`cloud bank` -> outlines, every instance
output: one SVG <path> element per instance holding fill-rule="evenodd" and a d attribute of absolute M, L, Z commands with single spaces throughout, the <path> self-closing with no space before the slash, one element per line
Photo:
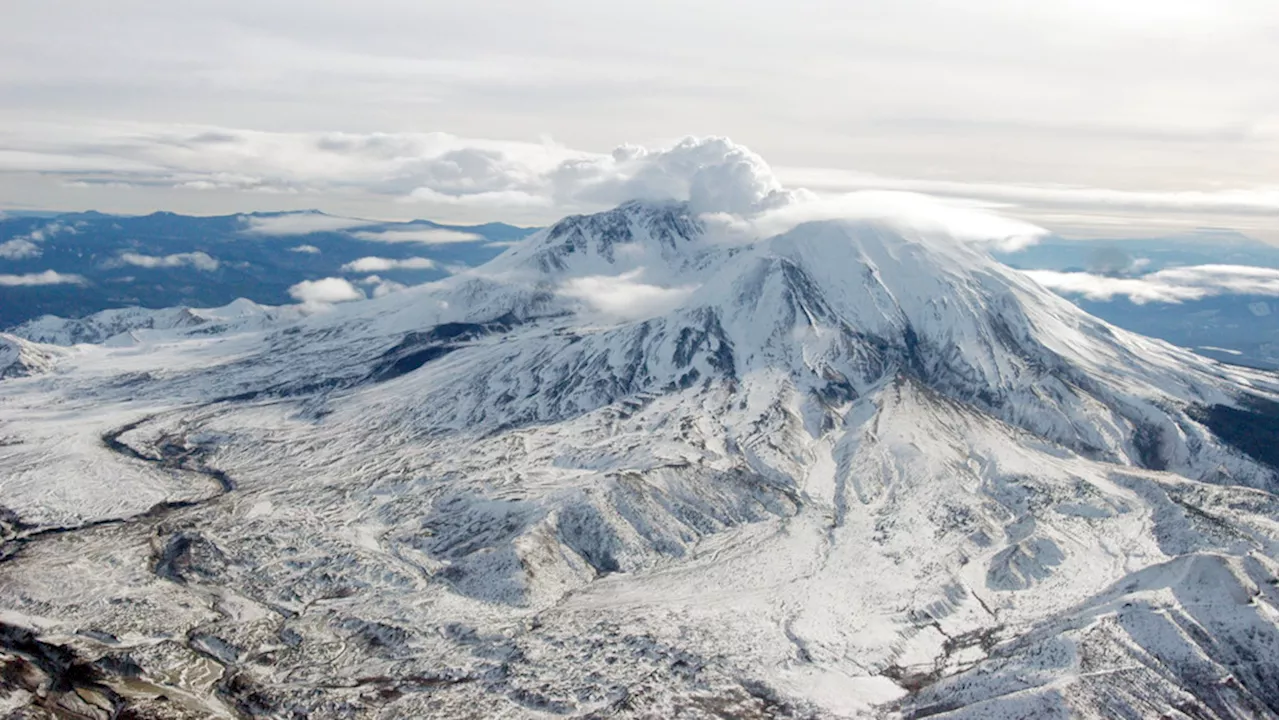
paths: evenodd
<path fill-rule="evenodd" d="M 1188 191 L 1144 192 L 1086 187 L 976 183 L 882 177 L 865 173 L 817 168 L 779 168 L 778 175 L 785 181 L 815 190 L 844 191 L 867 190 L 894 190 L 991 201 L 999 203 L 1029 204 L 1047 207 L 1104 209 L 1134 211 L 1169 211 L 1274 216 L 1280 208 L 1280 193 L 1274 188 L 1228 189 L 1217 191 Z"/>
<path fill-rule="evenodd" d="M 39 286 L 69 284 L 83 285 L 86 281 L 81 275 L 59 273 L 52 270 L 47 270 L 42 272 L 17 275 L 7 274 L 0 274 L 0 286 Z"/>
<path fill-rule="evenodd" d="M 56 173 L 71 182 L 196 190 L 222 190 L 288 193 L 341 193 L 357 190 L 410 204 L 457 205 L 486 210 L 535 206 L 555 213 L 597 209 L 632 199 L 677 199 L 690 201 L 698 211 L 750 212 L 782 203 L 787 194 L 760 156 L 722 137 L 686 138 L 659 150 L 624 144 L 609 153 L 580 152 L 550 141 L 538 143 L 468 139 L 444 133 L 284 133 L 192 126 L 113 125 L 64 129 L 65 135 L 55 138 L 51 127 L 35 137 L 11 137 L 0 145 L 0 171 Z M 243 216 L 246 233 L 280 235 L 342 230 L 371 225 L 369 221 L 316 214 L 292 214 L 277 216 Z M 436 241 L 460 239 L 437 233 L 418 237 Z"/>
<path fill-rule="evenodd" d="M 300 302 L 310 304 L 331 304 L 365 299 L 365 294 L 346 279 L 331 277 L 313 281 L 304 281 L 291 286 L 288 290 L 289 295 Z"/>
<path fill-rule="evenodd" d="M 152 256 L 130 252 L 122 253 L 119 257 L 119 261 L 126 264 L 144 268 L 174 268 L 187 266 L 199 270 L 209 272 L 217 270 L 220 264 L 218 260 L 204 252 L 196 251 L 196 252 L 172 254 L 164 256 Z"/>
<path fill-rule="evenodd" d="M 414 243 L 428 245 L 457 244 L 484 241 L 484 237 L 477 234 L 441 228 L 422 228 L 420 229 L 397 229 L 378 231 L 360 231 L 352 233 L 353 237 L 368 241 L 388 243 Z"/>
<path fill-rule="evenodd" d="M 137 124 L 83 125 L 0 131 L 0 173 L 35 173 L 77 186 L 163 192 L 179 201 L 200 192 L 244 203 L 245 192 L 381 208 L 378 216 L 405 215 L 548 223 L 566 214 L 597 211 L 630 199 L 687 200 L 697 212 L 749 215 L 785 207 L 804 194 L 828 199 L 852 191 L 898 191 L 938 195 L 1000 210 L 1042 226 L 1074 229 L 1089 235 L 1135 228 L 1231 227 L 1273 238 L 1280 201 L 1276 186 L 1190 190 L 1142 191 L 1067 185 L 979 183 L 887 177 L 832 168 L 783 167 L 776 171 L 750 149 L 721 137 L 691 137 L 655 147 L 622 144 L 609 152 L 584 152 L 550 140 L 535 142 L 467 138 L 446 133 L 271 132 L 210 126 Z M 470 241 L 453 230 L 420 228 L 375 232 L 372 220 L 305 213 L 242 216 L 245 234 L 288 235 L 344 231 L 369 241 L 435 244 Z"/>
<path fill-rule="evenodd" d="M 328 215 L 320 213 L 301 212 L 267 216 L 241 216 L 245 227 L 243 232 L 250 234 L 276 236 L 303 235 L 321 232 L 332 232 L 378 224 L 374 221 Z"/>
<path fill-rule="evenodd" d="M 371 256 L 367 256 L 345 264 L 340 268 L 344 271 L 361 273 L 382 272 L 390 270 L 422 270 L 435 268 L 436 264 L 431 259 L 420 257 L 414 257 L 403 259 L 394 259 Z"/>
<path fill-rule="evenodd" d="M 1048 231 L 1036 225 L 998 214 L 982 206 L 907 192 L 862 191 L 836 195 L 819 195 L 805 191 L 791 193 L 786 203 L 753 215 L 742 216 L 725 213 L 708 213 L 703 216 L 713 240 L 731 243 L 749 242 L 783 233 L 805 222 L 828 220 L 864 220 L 884 223 L 910 232 L 943 232 L 959 240 L 995 250 L 1013 251 L 1034 243 Z"/>
<path fill-rule="evenodd" d="M 1145 304 L 1150 302 L 1177 303 L 1228 294 L 1277 296 L 1280 292 L 1280 270 L 1245 266 L 1217 265 L 1205 265 L 1165 269 L 1139 277 L 1119 278 L 1080 272 L 1064 272 L 1044 270 L 1031 270 L 1023 272 L 1042 285 L 1057 292 L 1079 296 L 1096 301 L 1109 301 L 1117 297 L 1124 297 L 1136 304 Z"/>

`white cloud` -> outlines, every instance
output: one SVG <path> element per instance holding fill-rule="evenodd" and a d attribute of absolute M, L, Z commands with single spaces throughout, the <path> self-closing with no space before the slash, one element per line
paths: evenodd
<path fill-rule="evenodd" d="M 553 204 L 552 199 L 527 190 L 502 190 L 457 194 L 446 192 L 423 186 L 414 189 L 399 199 L 406 203 L 418 203 L 442 206 L 452 206 L 494 211 L 513 208 L 551 208 Z"/>
<path fill-rule="evenodd" d="M 655 316 L 677 307 L 696 290 L 696 286 L 681 286 L 669 287 L 641 282 L 645 269 L 640 268 L 617 276 L 588 276 L 569 279 L 557 289 L 558 294 L 582 301 L 592 310 L 611 319 L 620 320 L 632 320 Z"/>
<path fill-rule="evenodd" d="M 341 269 L 347 272 L 369 273 L 374 272 L 381 272 L 391 270 L 418 270 L 431 269 L 435 267 L 435 263 L 428 258 L 416 257 L 401 259 L 397 259 L 369 256 L 360 258 L 354 261 L 344 264 Z"/>
<path fill-rule="evenodd" d="M 61 222 L 54 221 L 47 224 L 30 232 L 26 237 L 35 242 L 40 242 L 56 236 L 60 234 L 76 234 L 76 228 Z"/>
<path fill-rule="evenodd" d="M 312 281 L 304 281 L 289 287 L 288 292 L 290 296 L 301 302 L 311 304 L 329 304 L 360 300 L 365 298 L 364 293 L 345 279 L 333 277 Z"/>
<path fill-rule="evenodd" d="M 14 260 L 38 257 L 42 254 L 42 249 L 37 245 L 24 237 L 18 237 L 0 244 L 0 258 Z"/>
<path fill-rule="evenodd" d="M 0 171 L 60 172 L 98 181 L 118 180 L 140 186 L 177 187 L 199 182 L 233 190 L 272 188 L 281 191 L 335 193 L 354 188 L 406 202 L 491 209 L 536 207 L 555 213 L 602 208 L 635 198 L 689 200 L 698 211 L 748 212 L 778 204 L 787 195 L 759 155 L 722 137 L 688 138 L 655 150 L 627 144 L 607 154 L 576 151 L 552 142 L 533 143 L 469 139 L 443 133 L 281 133 L 209 127 L 133 126 L 72 127 L 63 141 L 34 137 L 21 153 L 0 153 Z M 243 216 L 246 233 L 277 235 L 343 230 L 377 224 L 371 221 L 306 212 L 269 216 Z M 423 236 L 428 238 L 458 240 L 457 236 Z"/>
<path fill-rule="evenodd" d="M 1275 188 L 1227 189 L 1217 190 L 1146 192 L 1084 187 L 1025 185 L 890 178 L 844 170 L 816 168 L 778 168 L 778 175 L 785 181 L 815 190 L 896 190 L 1046 207 L 1089 208 L 1100 210 L 1135 210 L 1238 214 L 1274 216 L 1280 208 L 1280 192 Z"/>
<path fill-rule="evenodd" d="M 307 244 L 302 244 L 289 249 L 290 252 L 309 254 L 318 254 L 322 252 L 318 247 Z"/>
<path fill-rule="evenodd" d="M 6 274 L 0 274 L 0 286 L 37 286 L 67 284 L 85 284 L 85 279 L 80 275 L 59 273 L 52 270 L 47 270 L 42 272 L 18 275 Z"/>
<path fill-rule="evenodd" d="M 337 202 L 374 203 L 446 216 L 548 222 L 570 213 L 596 211 L 630 199 L 687 199 L 696 211 L 743 215 L 778 209 L 800 196 L 829 197 L 851 190 L 880 190 L 930 193 L 996 207 L 1034 223 L 1091 234 L 1103 231 L 1133 235 L 1124 227 L 1163 228 L 1188 224 L 1233 227 L 1268 238 L 1274 235 L 1279 194 L 1273 185 L 1137 191 L 1100 187 L 891 178 L 839 169 L 792 167 L 777 173 L 755 152 L 721 137 L 689 138 L 648 147 L 624 144 L 607 153 L 580 151 L 550 140 L 528 142 L 467 138 L 445 133 L 373 133 L 271 132 L 206 126 L 110 124 L 0 132 L 0 173 L 56 173 L 61 182 L 83 182 L 101 188 L 114 181 L 157 192 L 203 182 L 222 189 L 227 202 L 247 202 L 239 191 L 273 191 Z M 308 212 L 243 217 L 246 234 L 299 235 L 315 232 L 350 231 L 364 241 L 433 243 L 464 241 L 455 231 L 406 227 L 380 232 L 380 222 Z"/>
<path fill-rule="evenodd" d="M 1201 191 L 1274 185 L 1276 174 L 1276 3 L 1272 0 L 1034 3 L 1006 0 L 797 3 L 784 13 L 755 11 L 732 2 L 615 4 L 606 12 L 586 0 L 544 4 L 455 3 L 444 13 L 428 4 L 375 0 L 357 4 L 317 0 L 300 11 L 264 10 L 261 2 L 226 0 L 173 11 L 171 3 L 82 3 L 71 18 L 55 3 L 13 0 L 0 31 L 0 96 L 24 99 L 4 107 L 0 133 L 0 166 L 48 176 L 10 178 L 0 195 L 35 206 L 153 207 L 228 212 L 269 202 L 247 192 L 273 190 L 284 207 L 328 206 L 355 214 L 400 213 L 390 198 L 416 197 L 430 212 L 488 219 L 500 214 L 541 222 L 584 209 L 542 189 L 541 179 L 567 158 L 599 159 L 553 143 L 466 141 L 459 147 L 429 133 L 261 133 L 176 126 L 123 126 L 99 132 L 87 120 L 161 117 L 182 123 L 212 117 L 231 127 L 397 128 L 429 117 L 434 127 L 496 137 L 531 139 L 530 128 L 544 130 L 573 148 L 606 149 L 628 138 L 654 145 L 691 131 L 728 130 L 778 165 L 873 169 L 885 175 L 1071 185 L 1137 191 Z M 877 184 L 871 188 L 948 192 Z M 420 40 L 423 26 L 433 28 L 431 42 Z M 783 175 L 784 187 L 807 187 Z"/>
<path fill-rule="evenodd" d="M 944 232 L 960 240 L 995 249 L 1016 250 L 1036 241 L 1048 231 L 1033 224 L 999 215 L 980 205 L 904 192 L 866 191 L 835 195 L 820 195 L 802 191 L 791 194 L 788 202 L 753 216 L 743 217 L 721 213 L 704 216 L 714 238 L 722 242 L 744 242 L 777 235 L 805 222 L 838 219 L 878 221 L 909 230 Z"/>
<path fill-rule="evenodd" d="M 1108 301 L 1116 297 L 1126 297 L 1137 305 L 1151 302 L 1174 303 L 1225 294 L 1274 295 L 1280 294 L 1280 273 L 1278 269 L 1222 265 L 1205 265 L 1165 269 L 1139 277 L 1119 278 L 1080 272 L 1064 272 L 1044 270 L 1029 270 L 1024 273 L 1045 287 L 1063 293 L 1082 296 L 1094 301 Z"/>
<path fill-rule="evenodd" d="M 0 244 L 0 258 L 15 260 L 34 258 L 42 255 L 43 251 L 39 244 L 50 238 L 60 234 L 75 234 L 77 229 L 64 223 L 55 221 L 33 230 L 23 235 L 16 236 L 5 242 Z"/>
<path fill-rule="evenodd" d="M 189 266 L 202 271 L 216 271 L 220 264 L 218 260 L 203 252 L 197 251 L 196 252 L 172 254 L 164 256 L 153 256 L 130 252 L 122 253 L 119 257 L 120 262 L 130 265 L 146 268 L 171 268 Z"/>
<path fill-rule="evenodd" d="M 268 216 L 242 216 L 242 221 L 245 225 L 243 232 L 251 234 L 285 236 L 290 235 L 303 235 L 320 232 L 330 232 L 375 225 L 375 221 L 327 215 L 319 213 L 300 212 Z"/>
<path fill-rule="evenodd" d="M 430 245 L 466 243 L 484 241 L 484 237 L 477 234 L 441 228 L 418 228 L 416 229 L 398 229 L 375 231 L 360 231 L 352 233 L 354 237 L 368 241 L 390 243 L 416 243 Z"/>
<path fill-rule="evenodd" d="M 407 286 L 401 283 L 381 278 L 375 275 L 371 275 L 361 280 L 360 284 L 373 287 L 372 296 L 376 298 L 405 289 Z"/>

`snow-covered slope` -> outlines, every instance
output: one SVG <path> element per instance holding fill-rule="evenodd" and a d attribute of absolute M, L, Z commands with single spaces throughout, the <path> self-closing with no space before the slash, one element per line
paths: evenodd
<path fill-rule="evenodd" d="M 0 379 L 46 373 L 52 371 L 59 357 L 67 354 L 62 349 L 34 342 L 6 333 L 0 333 Z"/>
<path fill-rule="evenodd" d="M 160 716 L 465 717 L 1114 717 L 1255 717 L 1277 712 L 1275 377 L 1225 366 L 1104 324 L 944 231 L 888 222 L 820 221 L 756 240 L 734 239 L 681 203 L 630 203 L 603 214 L 566 218 L 481 268 L 432 284 L 232 334 L 143 333 L 130 346 L 82 346 L 51 375 L 0 384 L 0 489 L 9 536 L 0 621 L 38 632 L 38 642 L 65 646 L 100 669 L 78 687 L 105 707 L 131 705 Z M 31 648 L 11 639 L 4 646 L 36 676 L 68 675 Z"/>
<path fill-rule="evenodd" d="M 214 333 L 232 330 L 260 329 L 280 320 L 297 319 L 304 312 L 296 306 L 273 307 L 260 305 L 242 297 L 225 306 L 207 309 L 182 307 L 158 309 L 136 307 L 106 310 L 81 318 L 69 319 L 48 315 L 25 322 L 9 330 L 10 334 L 35 342 L 66 346 L 84 343 L 94 344 L 108 342 L 131 344 L 137 339 L 130 334 L 142 330 L 189 331 L 196 329 L 202 333 Z"/>

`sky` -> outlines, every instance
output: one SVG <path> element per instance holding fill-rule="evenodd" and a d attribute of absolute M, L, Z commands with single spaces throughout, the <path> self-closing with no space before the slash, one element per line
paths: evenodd
<path fill-rule="evenodd" d="M 6 0 L 0 31 L 0 208 L 213 214 L 310 208 L 362 217 L 535 225 L 621 201 L 627 192 L 696 193 L 698 165 L 749 152 L 754 161 L 729 166 L 763 175 L 765 189 L 833 194 L 867 189 L 921 192 L 984 206 L 1072 237 L 1128 237 L 1223 227 L 1276 243 L 1279 25 L 1275 0 L 1078 0 L 1068 3 L 1030 3 L 1023 0 L 924 0 L 819 2 L 466 2 L 293 0 L 137 1 Z"/>

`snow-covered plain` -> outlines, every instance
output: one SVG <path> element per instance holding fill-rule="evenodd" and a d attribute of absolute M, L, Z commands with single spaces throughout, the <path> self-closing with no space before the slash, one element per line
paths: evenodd
<path fill-rule="evenodd" d="M 630 203 L 603 214 L 566 218 L 477 270 L 372 300 L 307 311 L 235 305 L 215 311 L 148 311 L 65 324 L 46 317 L 2 341 L 0 361 L 23 364 L 0 384 L 0 525 L 8 539 L 0 569 L 0 615 L 15 679 L 0 682 L 11 706 L 64 703 L 89 716 L 126 705 L 149 717 L 947 717 L 1275 717 L 1277 710 L 1276 463 L 1220 436 L 1209 409 L 1255 419 L 1276 400 L 1276 377 L 1221 364 L 1102 323 L 945 231 L 881 221 L 816 221 L 759 240 L 726 239 L 682 203 Z M 95 669 L 39 702 L 35 688 L 59 669 L 13 638 L 19 628 Z"/>

